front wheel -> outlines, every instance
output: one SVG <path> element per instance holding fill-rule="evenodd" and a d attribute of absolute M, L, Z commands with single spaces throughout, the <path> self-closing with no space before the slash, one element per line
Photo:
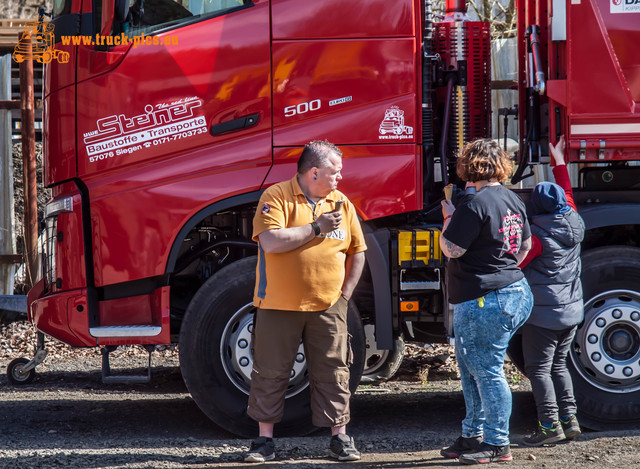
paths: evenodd
<path fill-rule="evenodd" d="M 253 361 L 251 354 L 251 334 L 255 309 L 252 303 L 255 280 L 256 257 L 249 257 L 236 262 L 222 269 L 207 280 L 193 297 L 187 309 L 180 331 L 180 366 L 184 381 L 195 402 L 208 417 L 224 429 L 244 437 L 257 436 L 257 424 L 246 413 Z M 278 435 L 301 435 L 309 433 L 315 429 L 311 423 L 310 398 L 304 350 L 301 346 L 298 352 L 286 396 L 283 421 L 276 425 Z M 351 369 L 350 389 L 355 391 L 364 367 L 364 334 L 357 310 L 350 302 L 348 316 L 348 325 L 354 357 Z"/>
<path fill-rule="evenodd" d="M 568 364 L 573 378 L 574 388 L 581 423 L 590 428 L 599 430 L 640 423 L 640 248 L 624 246 L 609 246 L 586 251 L 582 259 L 582 282 L 584 294 L 584 319 L 578 328 L 572 345 Z"/>
<path fill-rule="evenodd" d="M 365 365 L 362 376 L 361 383 L 366 384 L 379 384 L 392 378 L 400 367 L 404 357 L 405 343 L 402 337 L 395 337 L 392 350 L 379 350 L 376 345 L 375 334 L 375 326 L 367 323 L 364 328 L 366 342 Z"/>

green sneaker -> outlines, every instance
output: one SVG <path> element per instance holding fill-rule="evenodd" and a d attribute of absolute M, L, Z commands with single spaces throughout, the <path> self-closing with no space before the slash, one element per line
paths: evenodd
<path fill-rule="evenodd" d="M 550 428 L 543 425 L 540 422 L 536 430 L 533 434 L 522 439 L 523 443 L 528 446 L 540 446 L 557 442 L 565 439 L 565 435 L 560 422 L 556 421 Z"/>
<path fill-rule="evenodd" d="M 575 438 L 581 434 L 580 426 L 577 418 L 574 413 L 567 417 L 560 420 L 565 436 L 567 440 L 571 440 Z"/>

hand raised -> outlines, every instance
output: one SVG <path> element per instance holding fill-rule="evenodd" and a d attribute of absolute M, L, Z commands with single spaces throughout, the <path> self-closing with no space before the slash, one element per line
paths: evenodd
<path fill-rule="evenodd" d="M 555 166 L 565 165 L 565 159 L 564 155 L 565 149 L 566 144 L 564 135 L 562 135 L 555 146 L 550 143 L 549 144 L 550 155 Z"/>
<path fill-rule="evenodd" d="M 452 216 L 455 211 L 455 207 L 451 201 L 446 200 L 442 200 L 441 203 L 443 217 L 445 218 L 448 216 Z"/>

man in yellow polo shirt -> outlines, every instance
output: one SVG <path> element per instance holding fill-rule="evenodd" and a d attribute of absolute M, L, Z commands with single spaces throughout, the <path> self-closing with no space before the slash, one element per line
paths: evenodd
<path fill-rule="evenodd" d="M 253 340 L 254 362 L 247 414 L 259 423 L 260 437 L 253 441 L 245 462 L 262 462 L 274 459 L 273 426 L 282 419 L 286 391 L 297 350 L 303 340 L 310 380 L 312 421 L 316 427 L 331 427 L 330 455 L 344 462 L 361 459 L 352 438 L 346 435 L 346 425 L 350 420 L 347 324 L 347 304 L 362 273 L 366 246 L 354 207 L 336 187 L 341 179 L 342 153 L 336 146 L 326 141 L 313 141 L 305 146 L 298 163 L 298 172 L 292 179 L 269 187 L 262 196 L 255 215 L 253 239 L 259 243 L 259 253 L 254 303 L 257 308 Z"/>

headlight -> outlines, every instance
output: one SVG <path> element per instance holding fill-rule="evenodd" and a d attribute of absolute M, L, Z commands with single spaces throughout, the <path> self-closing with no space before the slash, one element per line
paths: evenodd
<path fill-rule="evenodd" d="M 45 219 L 45 229 L 43 233 L 42 265 L 43 275 L 45 282 L 45 291 L 50 292 L 55 284 L 56 276 L 55 267 L 56 243 L 57 217 L 52 216 Z"/>
<path fill-rule="evenodd" d="M 73 197 L 68 197 L 51 202 L 45 206 L 45 218 L 57 215 L 61 213 L 73 212 Z"/>
<path fill-rule="evenodd" d="M 45 279 L 45 291 L 51 292 L 54 285 L 56 285 L 56 271 L 55 264 L 57 237 L 57 215 L 64 213 L 68 213 L 73 211 L 73 197 L 66 197 L 48 203 L 45 207 L 45 229 L 42 235 L 43 244 L 42 245 L 42 272 Z"/>

